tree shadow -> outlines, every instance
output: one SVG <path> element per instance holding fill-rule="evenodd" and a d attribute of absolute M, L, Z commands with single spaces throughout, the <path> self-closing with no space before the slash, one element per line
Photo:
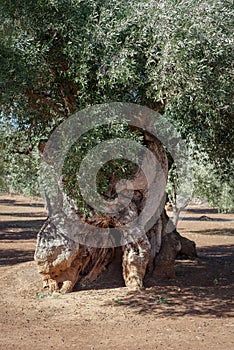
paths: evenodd
<path fill-rule="evenodd" d="M 224 261 L 225 262 L 231 260 L 234 265 L 234 245 L 230 244 L 228 245 L 219 245 L 207 246 L 199 247 L 198 250 L 198 255 L 204 260 L 208 259 L 213 260 L 214 257 L 215 259 L 216 260 L 211 262 L 220 264 L 220 260 Z"/>
<path fill-rule="evenodd" d="M 39 203 L 14 203 L 14 206 L 25 207 L 32 207 L 45 208 L 45 204 Z"/>
<path fill-rule="evenodd" d="M 13 228 L 18 228 L 22 229 L 29 228 L 34 228 L 36 229 L 41 227 L 45 220 L 41 220 L 41 219 L 39 220 L 25 220 L 19 221 L 21 220 L 12 221 L 8 221 L 0 222 L 0 230 L 4 229 Z"/>
<path fill-rule="evenodd" d="M 10 206 L 14 205 L 16 201 L 12 199 L 0 199 L 0 204 L 6 205 L 10 205 Z"/>
<path fill-rule="evenodd" d="M 32 229 L 30 230 L 26 230 L 15 232 L 17 231 L 11 231 L 5 230 L 3 234 L 2 232 L 0 235 L 0 241 L 14 241 L 27 240 L 36 239 L 37 237 L 38 230 L 36 229 Z"/>
<path fill-rule="evenodd" d="M 30 207 L 39 207 L 44 208 L 45 206 L 44 204 L 40 203 L 31 202 L 27 203 L 17 203 L 17 201 L 13 199 L 0 199 L 0 205 L 9 206 Z"/>
<path fill-rule="evenodd" d="M 199 208 L 186 208 L 185 211 L 189 213 L 190 212 L 196 214 L 219 214 L 217 208 L 203 208 L 205 209 Z"/>
<path fill-rule="evenodd" d="M 175 265 L 177 280 L 178 284 L 184 287 L 189 287 L 193 286 L 201 288 L 214 287 L 214 283 L 224 286 L 230 285 L 230 283 L 234 283 L 234 245 L 219 245 L 217 246 L 212 246 L 202 247 L 197 249 L 198 254 L 198 258 L 193 261 L 191 260 L 177 260 Z"/>
<path fill-rule="evenodd" d="M 145 281 L 145 289 L 137 291 L 127 291 L 117 298 L 108 303 L 117 307 L 128 308 L 139 314 L 150 314 L 156 317 L 200 316 L 201 317 L 233 317 L 234 310 L 233 306 L 234 282 L 234 262 L 233 245 L 221 245 L 217 246 L 209 246 L 198 249 L 199 258 L 192 260 L 180 260 L 176 261 L 176 279 L 172 280 L 155 280 L 149 279 Z"/>
<path fill-rule="evenodd" d="M 5 216 L 20 217 L 40 217 L 40 218 L 44 216 L 45 216 L 47 215 L 43 212 L 38 212 L 36 213 L 0 213 L 0 216 Z"/>
<path fill-rule="evenodd" d="M 209 229 L 205 229 L 205 231 L 198 230 L 194 230 L 190 233 L 195 234 L 206 235 L 210 236 L 211 235 L 230 236 L 233 236 L 234 234 L 234 228 L 231 228 L 227 227 L 225 228 Z"/>
<path fill-rule="evenodd" d="M 211 218 L 207 217 L 206 216 L 207 220 L 203 220 L 202 218 L 198 217 L 182 217 L 179 219 L 182 223 L 182 221 L 190 221 L 209 222 L 209 221 L 212 222 L 234 222 L 234 220 L 232 219 L 216 218 Z"/>
<path fill-rule="evenodd" d="M 153 287 L 147 290 L 137 291 L 129 291 L 125 295 L 115 299 L 111 303 L 117 307 L 126 308 L 126 307 L 139 314 L 145 315 L 149 314 L 157 317 L 178 317 L 191 316 L 223 318 L 224 317 L 233 317 L 233 307 L 231 294 L 233 294 L 233 286 L 229 286 L 228 288 L 219 287 L 219 292 L 216 292 L 217 288 L 185 288 L 179 292 L 174 289 L 167 287 L 162 288 L 158 287 Z M 109 305 L 110 303 L 105 303 Z"/>
<path fill-rule="evenodd" d="M 10 221 L 0 222 L 0 241 L 11 240 L 19 240 L 36 239 L 38 231 L 39 231 L 45 220 L 24 220 L 20 221 Z"/>
<path fill-rule="evenodd" d="M 8 249 L 4 250 L 0 250 L 0 266 L 10 266 L 34 260 L 34 250 L 25 250 L 11 249 Z"/>

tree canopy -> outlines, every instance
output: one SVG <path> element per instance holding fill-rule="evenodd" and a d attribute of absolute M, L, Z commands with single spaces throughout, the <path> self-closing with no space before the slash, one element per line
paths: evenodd
<path fill-rule="evenodd" d="M 99 103 L 115 101 L 126 101 L 145 105 L 160 112 L 174 124 L 185 138 L 193 140 L 198 148 L 206 150 L 210 160 L 224 180 L 230 182 L 233 176 L 233 145 L 234 141 L 233 122 L 233 86 L 232 82 L 233 40 L 233 2 L 229 0 L 164 0 L 159 2 L 150 0 L 134 0 L 130 2 L 123 0 L 38 0 L 10 1 L 2 0 L 0 4 L 1 31 L 0 36 L 0 101 L 1 115 L 19 129 L 25 132 L 28 140 L 28 147 L 37 142 L 39 137 L 47 137 L 55 127 L 75 111 Z"/>

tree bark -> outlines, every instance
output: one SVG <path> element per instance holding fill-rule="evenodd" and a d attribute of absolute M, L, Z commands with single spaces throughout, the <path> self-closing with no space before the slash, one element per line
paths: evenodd
<path fill-rule="evenodd" d="M 157 206 L 159 211 L 158 216 L 154 218 L 153 224 L 148 221 L 143 222 L 145 229 L 137 239 L 132 231 L 133 240 L 121 245 L 121 242 L 110 248 L 98 248 L 86 246 L 69 238 L 72 228 L 68 219 L 69 213 L 57 213 L 52 217 L 48 218 L 38 234 L 35 255 L 35 260 L 43 280 L 43 287 L 51 292 L 56 291 L 63 293 L 72 291 L 76 282 L 87 283 L 96 279 L 107 269 L 111 269 L 117 255 L 121 254 L 122 268 L 122 275 L 126 286 L 130 288 L 142 288 L 145 277 L 162 278 L 175 278 L 174 263 L 177 256 L 180 252 L 190 257 L 196 257 L 195 243 L 181 237 L 167 216 L 163 203 L 156 203 L 153 199 L 147 204 L 148 184 L 142 171 L 138 171 L 134 180 L 125 182 L 122 188 L 118 187 L 118 192 L 125 191 L 129 185 L 134 192 L 132 199 L 128 206 L 114 218 L 110 216 L 101 216 L 96 213 L 92 218 L 86 219 L 89 223 L 97 227 L 115 227 L 118 237 L 118 231 L 124 238 L 124 226 L 139 216 L 146 207 Z M 154 137 L 145 134 L 145 144 L 157 159 L 162 169 L 161 176 L 167 177 L 167 158 L 161 142 Z M 73 209 L 65 195 L 63 199 L 70 214 L 74 216 Z"/>

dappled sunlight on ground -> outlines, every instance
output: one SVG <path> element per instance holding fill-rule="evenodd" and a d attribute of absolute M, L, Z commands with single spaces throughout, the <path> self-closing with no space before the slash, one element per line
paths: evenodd
<path fill-rule="evenodd" d="M 218 214 L 214 209 L 201 207 L 192 207 L 184 213 L 184 219 L 179 224 L 180 233 L 196 242 L 198 253 L 196 260 L 176 260 L 176 280 L 146 280 L 144 289 L 136 291 L 125 288 L 121 275 L 121 268 L 106 272 L 96 281 L 87 285 L 77 284 L 74 292 L 67 295 L 44 293 L 41 289 L 41 281 L 33 258 L 37 232 L 46 218 L 46 213 L 42 201 L 16 196 L 12 197 L 0 196 L 0 320 L 0 344 L 4 344 L 4 349 L 38 350 L 42 348 L 52 349 L 123 350 L 147 349 L 152 350 L 185 350 L 230 349 L 234 348 L 233 327 L 234 261 L 233 249 L 234 245 L 234 214 Z M 201 221 L 201 216 L 206 216 L 209 220 Z"/>

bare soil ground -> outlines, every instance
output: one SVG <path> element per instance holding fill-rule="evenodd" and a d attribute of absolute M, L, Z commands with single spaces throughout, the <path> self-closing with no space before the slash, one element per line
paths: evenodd
<path fill-rule="evenodd" d="M 131 291 L 124 287 L 118 271 L 110 278 L 102 277 L 90 286 L 79 285 L 73 293 L 66 295 L 55 294 L 50 295 L 40 292 L 41 282 L 33 258 L 37 232 L 45 219 L 46 214 L 41 200 L 20 197 L 0 196 L 0 349 L 20 349 L 24 350 L 51 349 L 105 350 L 109 349 L 122 350 L 149 349 L 170 350 L 221 349 L 225 350 L 234 349 L 234 317 L 233 306 L 234 278 L 234 215 L 218 214 L 216 210 L 204 207 L 192 206 L 184 214 L 184 218 L 178 226 L 181 234 L 195 241 L 197 245 L 199 257 L 195 260 L 178 260 L 176 264 L 177 278 L 154 285 L 148 283 L 143 291 Z"/>

